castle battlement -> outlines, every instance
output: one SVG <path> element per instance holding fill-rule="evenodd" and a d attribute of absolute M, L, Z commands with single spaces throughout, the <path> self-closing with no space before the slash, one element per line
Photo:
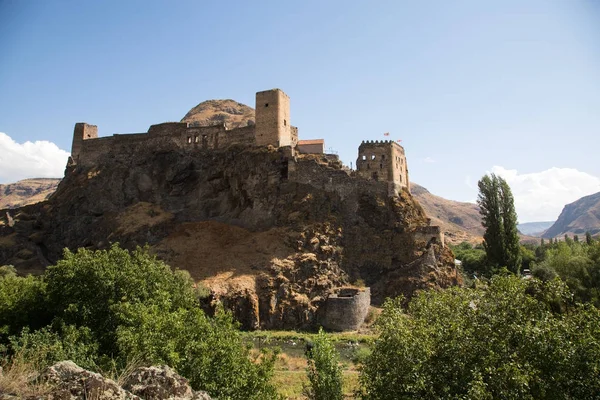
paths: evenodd
<path fill-rule="evenodd" d="M 167 122 L 151 125 L 146 133 L 118 134 L 99 138 L 97 126 L 79 122 L 75 125 L 70 161 L 70 165 L 96 165 L 99 158 L 108 155 L 125 151 L 134 153 L 137 146 L 150 146 L 157 149 L 209 150 L 224 149 L 233 145 L 285 148 L 289 148 L 291 157 L 297 153 L 308 154 L 324 154 L 324 143 L 322 139 L 305 140 L 299 141 L 298 128 L 290 125 L 290 98 L 280 88 L 256 92 L 255 105 L 255 123 L 242 127 L 230 128 L 224 123 L 208 126 L 200 126 L 183 122 Z M 403 189 L 409 190 L 409 181 L 406 157 L 403 146 L 391 140 L 370 140 L 361 142 L 358 150 L 359 154 L 356 164 L 358 177 L 387 184 L 388 195 L 395 196 Z"/>
<path fill-rule="evenodd" d="M 387 140 L 371 140 L 369 141 L 363 141 L 359 147 L 358 156 L 356 163 L 358 175 L 365 179 L 386 182 L 388 183 L 388 192 L 390 196 L 397 195 L 401 189 L 409 190 L 410 187 L 406 156 L 403 147 L 395 141 Z"/>

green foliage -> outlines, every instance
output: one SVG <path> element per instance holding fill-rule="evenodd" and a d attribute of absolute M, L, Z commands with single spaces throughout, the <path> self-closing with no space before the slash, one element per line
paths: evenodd
<path fill-rule="evenodd" d="M 309 399 L 314 400 L 339 400 L 343 399 L 343 394 L 342 385 L 343 381 L 342 374 L 342 369 L 339 363 L 339 355 L 334 345 L 320 327 L 319 333 L 313 341 L 312 348 L 307 351 L 308 366 L 306 370 L 310 384 L 306 389 L 306 394 Z"/>
<path fill-rule="evenodd" d="M 486 253 L 483 248 L 473 247 L 469 242 L 464 242 L 452 248 L 452 250 L 455 255 L 455 258 L 461 261 L 464 272 L 470 275 L 474 274 L 479 275 L 490 275 L 492 271 L 486 259 Z"/>
<path fill-rule="evenodd" d="M 275 358 L 275 354 L 262 354 L 259 359 L 250 357 L 250 350 L 242 341 L 239 328 L 229 313 L 219 310 L 214 318 L 207 317 L 199 307 L 198 297 L 206 295 L 206 288 L 196 288 L 187 272 L 175 271 L 148 253 L 146 249 L 138 249 L 131 253 L 114 245 L 109 250 L 99 251 L 79 250 L 75 253 L 65 251 L 64 259 L 48 269 L 42 278 L 20 278 L 9 270 L 0 277 L 0 324 L 4 337 L 12 334 L 8 351 L 16 357 L 39 360 L 35 364 L 43 367 L 57 360 L 70 359 L 82 366 L 93 370 L 124 368 L 132 358 L 150 364 L 167 363 L 188 378 L 195 389 L 201 389 L 220 399 L 277 399 L 275 388 L 270 384 Z"/>
<path fill-rule="evenodd" d="M 565 281 L 574 294 L 576 300 L 583 302 L 590 302 L 600 307 L 600 242 L 593 242 L 589 245 L 585 242 L 576 242 L 571 240 L 568 242 L 560 242 L 547 250 L 544 260 L 541 261 L 533 271 L 539 275 L 543 273 L 539 270 L 551 271 L 559 276 Z"/>
<path fill-rule="evenodd" d="M 11 344 L 10 348 L 13 353 L 37 366 L 38 371 L 56 362 L 64 360 L 70 360 L 84 368 L 95 370 L 98 367 L 95 361 L 97 357 L 97 345 L 92 338 L 91 331 L 87 328 L 79 328 L 72 326 L 65 326 L 58 328 L 58 332 L 47 327 L 31 332 L 28 328 L 24 328 L 20 335 L 10 337 Z"/>
<path fill-rule="evenodd" d="M 50 318 L 46 310 L 47 308 L 45 298 L 46 285 L 41 279 L 33 276 L 21 277 L 17 276 L 13 267 L 8 266 L 0 267 L 0 346 L 7 344 L 9 336 L 18 334 L 25 326 L 33 330 L 38 329 L 46 325 L 50 322 Z"/>
<path fill-rule="evenodd" d="M 249 349 L 243 344 L 238 325 L 233 321 L 232 316 L 221 309 L 216 314 L 214 318 L 209 318 L 198 308 L 186 309 L 182 308 L 170 313 L 164 313 L 159 306 L 136 305 L 126 311 L 128 323 L 118 328 L 117 341 L 121 353 L 148 361 L 153 364 L 165 363 L 173 367 L 190 380 L 191 385 L 224 399 L 269 399 L 276 398 L 276 390 L 269 382 L 273 372 L 276 354 L 264 354 L 261 361 L 249 359 Z"/>
<path fill-rule="evenodd" d="M 196 303 L 193 287 L 188 275 L 178 272 L 173 273 L 170 267 L 153 257 L 146 250 L 138 249 L 131 253 L 114 245 L 109 250 L 93 251 L 80 249 L 75 253 L 65 250 L 64 258 L 55 265 L 48 268 L 46 275 L 48 301 L 54 315 L 65 323 L 90 328 L 100 345 L 100 352 L 106 354 L 117 353 L 116 340 L 117 326 L 127 322 L 124 318 L 123 311 L 135 304 L 160 305 L 162 312 L 170 312 L 182 308 L 192 308 Z"/>
<path fill-rule="evenodd" d="M 537 280 L 523 280 L 513 276 L 494 276 L 488 285 L 474 289 L 455 288 L 444 291 L 422 292 L 411 301 L 407 312 L 402 307 L 402 299 L 388 300 L 379 321 L 380 337 L 375 342 L 372 354 L 364 365 L 360 378 L 366 399 L 538 399 L 595 398 L 600 391 L 600 383 L 597 376 L 600 365 L 600 313 L 592 306 L 571 305 L 568 313 L 553 313 L 555 303 L 570 304 L 570 296 L 564 284 L 557 280 L 543 283 Z"/>
<path fill-rule="evenodd" d="M 514 200 L 510 188 L 504 179 L 492 174 L 483 176 L 478 183 L 479 193 L 477 202 L 480 208 L 480 213 L 482 217 L 482 223 L 486 230 L 484 236 L 484 246 L 489 264 L 490 263 L 496 267 L 504 266 L 514 273 L 519 273 L 521 266 L 521 256 L 517 226 L 517 215 L 514 206 Z"/>

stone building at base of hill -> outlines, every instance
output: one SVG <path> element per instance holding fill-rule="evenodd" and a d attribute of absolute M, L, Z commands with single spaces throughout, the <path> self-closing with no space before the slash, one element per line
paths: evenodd
<path fill-rule="evenodd" d="M 320 323 L 326 330 L 335 331 L 354 331 L 358 330 L 364 321 L 368 313 L 371 302 L 370 288 L 338 288 L 325 300 L 324 309 L 321 314 Z"/>

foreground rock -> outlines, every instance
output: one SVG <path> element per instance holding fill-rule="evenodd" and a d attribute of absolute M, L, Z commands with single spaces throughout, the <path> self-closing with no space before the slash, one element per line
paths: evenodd
<path fill-rule="evenodd" d="M 211 400 L 210 396 L 205 392 L 200 391 L 196 392 L 191 389 L 187 380 L 177 374 L 167 366 L 138 368 L 128 378 L 122 387 L 112 380 L 101 375 L 81 368 L 71 361 L 62 361 L 48 368 L 41 376 L 41 381 L 46 382 L 48 386 L 47 394 L 25 397 L 26 399 L 45 400 L 82 400 L 87 399 L 110 400 L 160 400 L 164 399 L 179 400 Z M 0 393 L 0 400 L 15 400 L 23 397 L 16 394 L 8 394 Z"/>

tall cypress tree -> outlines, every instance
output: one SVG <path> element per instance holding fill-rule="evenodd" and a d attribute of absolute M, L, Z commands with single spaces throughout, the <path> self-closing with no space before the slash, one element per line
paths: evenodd
<path fill-rule="evenodd" d="M 500 212 L 500 202 L 498 181 L 494 174 L 490 176 L 486 175 L 478 182 L 479 194 L 477 202 L 480 208 L 480 213 L 482 217 L 482 224 L 485 229 L 483 245 L 489 262 L 495 265 L 501 264 L 504 252 L 504 228 Z"/>
<path fill-rule="evenodd" d="M 514 206 L 514 199 L 509 186 L 504 179 L 492 174 L 483 176 L 478 183 L 479 193 L 477 202 L 479 206 L 483 225 L 486 230 L 484 236 L 484 245 L 488 261 L 496 267 L 505 266 L 514 273 L 519 273 L 521 265 L 521 260 L 517 222 L 517 215 Z"/>
<path fill-rule="evenodd" d="M 501 204 L 500 205 L 500 213 L 502 218 L 504 238 L 504 261 L 506 266 L 513 272 L 518 274 L 520 271 L 522 260 L 520 249 L 518 230 L 517 226 L 518 220 L 514 204 L 514 199 L 510 188 L 506 181 L 501 177 L 497 177 L 499 183 Z"/>

